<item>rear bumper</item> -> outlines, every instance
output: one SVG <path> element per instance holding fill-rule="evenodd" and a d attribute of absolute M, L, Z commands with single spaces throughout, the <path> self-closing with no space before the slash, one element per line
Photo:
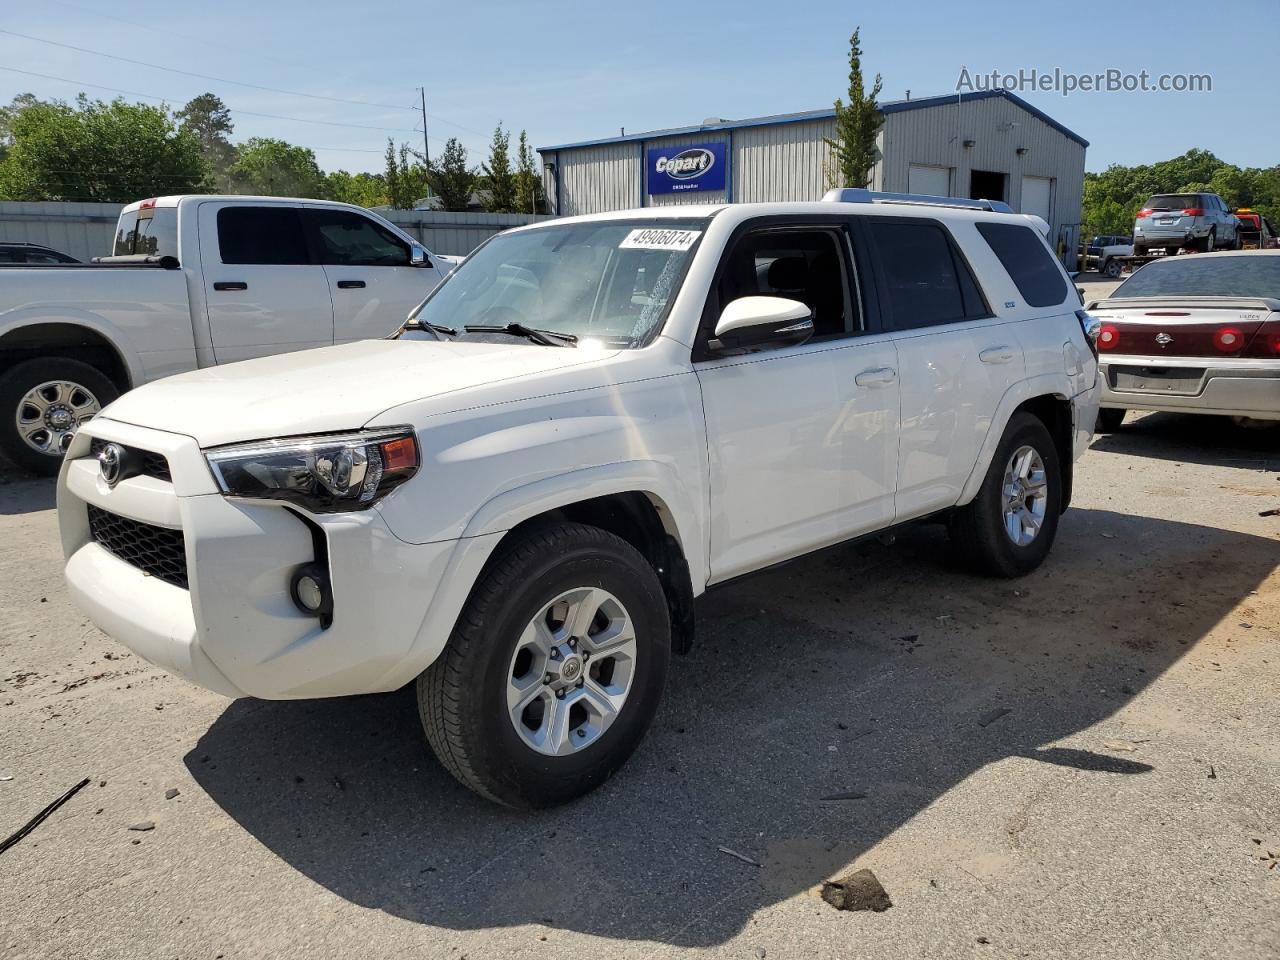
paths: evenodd
<path fill-rule="evenodd" d="M 1154 226 L 1142 228 L 1140 232 L 1135 234 L 1135 245 L 1140 244 L 1148 246 L 1166 244 L 1179 243 L 1191 238 L 1201 238 L 1208 235 L 1210 229 L 1205 225 L 1193 225 L 1187 226 Z"/>
<path fill-rule="evenodd" d="M 1211 367 L 1194 359 L 1175 361 L 1169 358 L 1133 357 L 1109 357 L 1100 362 L 1101 407 L 1108 408 L 1178 412 L 1250 417 L 1256 419 L 1280 419 L 1280 361 L 1260 360 L 1242 360 L 1229 363 L 1216 359 Z M 1120 366 L 1176 367 L 1200 371 L 1202 375 L 1195 393 L 1179 394 L 1115 389 L 1112 368 Z"/>

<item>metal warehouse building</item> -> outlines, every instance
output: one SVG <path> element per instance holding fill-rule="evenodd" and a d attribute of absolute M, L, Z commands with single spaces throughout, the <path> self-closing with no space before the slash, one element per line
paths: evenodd
<path fill-rule="evenodd" d="M 833 109 L 733 121 L 714 118 L 698 125 L 539 148 L 544 164 L 545 187 L 553 212 L 571 215 L 667 204 L 817 200 L 830 186 L 831 151 L 824 140 L 835 136 Z M 881 103 L 884 119 L 870 188 L 875 190 L 1002 200 L 1021 212 L 1038 214 L 1051 225 L 1050 242 L 1073 269 L 1081 210 L 1086 140 L 1012 93 L 998 90 Z"/>

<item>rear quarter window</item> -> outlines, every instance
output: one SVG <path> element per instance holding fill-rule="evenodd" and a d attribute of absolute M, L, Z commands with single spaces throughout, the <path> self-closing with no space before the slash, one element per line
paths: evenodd
<path fill-rule="evenodd" d="M 1030 227 L 1014 224 L 992 223 L 978 223 L 977 229 L 1007 271 L 1025 302 L 1032 307 L 1056 306 L 1063 303 L 1068 291 L 1060 268 L 1039 237 Z"/>

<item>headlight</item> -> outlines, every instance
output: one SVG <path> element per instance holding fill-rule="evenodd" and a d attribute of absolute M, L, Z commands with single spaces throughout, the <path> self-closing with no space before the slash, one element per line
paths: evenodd
<path fill-rule="evenodd" d="M 278 439 L 209 449 L 204 453 L 223 493 L 230 497 L 288 501 L 319 514 L 366 509 L 417 472 L 420 461 L 415 435 L 410 427 L 382 430 Z"/>

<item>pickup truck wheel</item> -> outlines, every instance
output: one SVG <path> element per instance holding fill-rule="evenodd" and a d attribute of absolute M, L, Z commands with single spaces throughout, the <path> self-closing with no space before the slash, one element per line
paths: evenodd
<path fill-rule="evenodd" d="M 669 612 L 661 584 L 651 565 L 631 545 L 604 530 L 579 524 L 566 524 L 534 532 L 505 550 L 476 585 L 442 655 L 417 680 L 417 700 L 427 739 L 444 766 L 464 785 L 490 800 L 518 809 L 549 807 L 575 799 L 603 783 L 625 762 L 641 740 L 658 708 L 671 655 Z"/>
<path fill-rule="evenodd" d="M 1123 409 L 1113 408 L 1099 408 L 1096 424 L 1096 431 L 1103 433 L 1114 433 L 1120 429 L 1127 411 Z"/>
<path fill-rule="evenodd" d="M 1058 456 L 1052 437 L 1041 420 L 1028 412 L 1020 412 L 1010 420 L 975 499 L 956 513 L 951 522 L 951 534 L 961 561 L 991 575 L 1013 578 L 1026 575 L 1038 567 L 1049 552 L 1055 536 L 1061 507 L 1061 476 Z"/>
<path fill-rule="evenodd" d="M 0 446 L 15 463 L 40 476 L 57 475 L 64 454 L 76 431 L 119 395 L 113 383 L 97 369 L 80 361 L 63 358 L 37 358 L 17 364 L 0 375 Z"/>
<path fill-rule="evenodd" d="M 1116 279 L 1120 277 L 1122 268 L 1121 264 L 1118 260 L 1112 259 L 1107 261 L 1103 268 L 1103 272 L 1109 279 Z"/>

